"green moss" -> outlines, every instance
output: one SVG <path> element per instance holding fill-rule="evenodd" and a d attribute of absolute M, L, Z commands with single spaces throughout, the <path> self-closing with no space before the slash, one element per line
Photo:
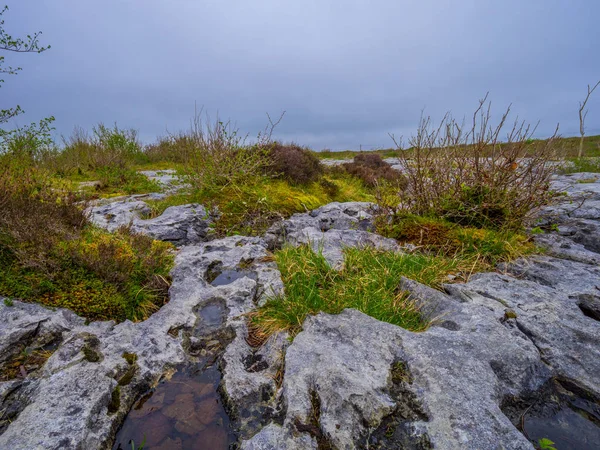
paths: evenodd
<path fill-rule="evenodd" d="M 405 363 L 401 361 L 397 361 L 392 364 L 391 373 L 392 378 L 392 382 L 396 384 L 401 383 L 409 383 L 411 380 L 410 374 L 407 367 Z"/>
<path fill-rule="evenodd" d="M 131 365 L 127 370 L 124 375 L 119 378 L 118 383 L 119 386 L 125 386 L 129 384 L 132 380 L 137 370 L 137 365 Z"/>
<path fill-rule="evenodd" d="M 67 308 L 90 320 L 137 320 L 145 318 L 162 306 L 168 297 L 169 272 L 173 264 L 172 245 L 139 235 L 132 235 L 125 231 L 110 233 L 87 225 L 80 233 L 47 249 L 44 255 L 46 267 L 33 266 L 24 264 L 9 251 L 3 251 L 0 242 L 0 265 L 4 268 L 0 273 L 0 295 L 38 302 L 50 307 Z M 32 253 L 36 250 L 24 244 L 18 244 L 22 251 Z"/>
<path fill-rule="evenodd" d="M 108 411 L 107 411 L 109 415 L 112 414 L 116 413 L 119 409 L 121 404 L 120 393 L 120 387 L 118 384 L 114 389 L 111 394 L 111 398 L 107 408 Z"/>
<path fill-rule="evenodd" d="M 137 360 L 137 354 L 133 353 L 124 352 L 122 355 L 122 357 L 126 360 L 129 365 L 134 365 Z"/>
<path fill-rule="evenodd" d="M 152 216 L 159 216 L 167 207 L 196 202 L 211 208 L 218 209 L 220 216 L 216 223 L 216 232 L 220 235 L 261 235 L 276 221 L 296 213 L 314 209 L 334 201 L 344 202 L 349 201 L 374 201 L 374 195 L 359 179 L 347 175 L 339 174 L 324 176 L 313 182 L 305 185 L 294 185 L 285 180 L 266 177 L 257 178 L 247 185 L 228 185 L 217 191 L 204 192 L 200 191 L 178 194 L 156 202 L 149 202 L 152 209 Z"/>
<path fill-rule="evenodd" d="M 89 362 L 96 362 L 100 361 L 101 357 L 99 352 L 93 349 L 90 345 L 86 343 L 82 349 L 82 351 L 84 355 L 84 359 Z"/>
<path fill-rule="evenodd" d="M 411 243 L 428 252 L 449 257 L 456 257 L 465 260 L 475 258 L 478 262 L 475 269 L 483 270 L 501 262 L 509 261 L 521 256 L 532 253 L 536 249 L 527 236 L 521 233 L 512 231 L 503 231 L 461 226 L 441 219 L 411 215 L 396 215 L 391 222 L 382 220 L 378 225 L 378 232 L 384 236 L 393 238 L 403 243 Z"/>

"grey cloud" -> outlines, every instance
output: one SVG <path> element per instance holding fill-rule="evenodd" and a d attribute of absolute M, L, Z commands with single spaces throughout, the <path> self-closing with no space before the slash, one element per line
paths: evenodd
<path fill-rule="evenodd" d="M 19 102 L 27 111 L 20 123 L 54 113 L 58 133 L 67 133 L 77 124 L 88 128 L 99 121 L 137 128 L 144 140 L 152 140 L 155 136 L 187 127 L 196 101 L 211 113 L 234 119 L 244 132 L 255 133 L 266 124 L 265 111 L 277 116 L 284 109 L 288 114 L 277 131 L 279 137 L 320 148 L 355 148 L 361 145 L 389 147 L 388 131 L 406 135 L 416 126 L 421 108 L 438 119 L 448 109 L 459 117 L 470 113 L 487 90 L 499 112 L 511 102 L 518 116 L 536 123 L 540 119 L 539 136 L 551 133 L 558 121 L 564 134 L 577 133 L 577 103 L 588 84 L 600 77 L 600 61 L 595 56 L 600 43 L 600 3 L 594 0 L 496 0 L 484 2 L 473 0 L 384 0 L 372 1 L 344 0 L 285 2 L 274 0 L 243 1 L 143 0 L 88 2 L 73 0 L 24 2 L 11 0 L 5 22 L 12 32 L 44 30 L 44 40 L 54 47 L 43 55 L 9 55 L 25 70 L 17 77 L 10 77 L 2 90 L 4 106 Z M 588 132 L 600 134 L 600 94 L 589 102 Z"/>

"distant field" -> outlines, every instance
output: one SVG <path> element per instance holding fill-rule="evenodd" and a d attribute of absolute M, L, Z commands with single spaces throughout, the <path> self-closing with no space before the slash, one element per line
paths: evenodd
<path fill-rule="evenodd" d="M 357 150 L 332 151 L 328 150 L 324 151 L 316 151 L 317 155 L 322 159 L 351 159 L 355 156 L 362 153 L 375 153 L 380 154 L 383 158 L 392 157 L 396 157 L 400 154 L 400 150 L 393 149 L 389 149 L 369 150 L 365 150 L 361 151 Z"/>
<path fill-rule="evenodd" d="M 361 151 L 357 150 L 331 151 L 316 151 L 318 157 L 322 159 L 351 159 L 355 156 L 362 153 L 375 153 L 379 154 L 384 158 L 400 156 L 400 150 L 389 148 L 390 149 L 368 150 Z M 557 138 L 556 145 L 563 155 L 569 157 L 576 157 L 579 146 L 579 137 Z M 600 156 L 600 134 L 593 136 L 586 136 L 584 142 L 584 156 Z"/>

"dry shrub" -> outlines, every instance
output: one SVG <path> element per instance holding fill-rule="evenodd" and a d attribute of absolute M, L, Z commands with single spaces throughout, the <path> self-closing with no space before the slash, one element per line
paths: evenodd
<path fill-rule="evenodd" d="M 382 159 L 379 154 L 371 153 L 355 155 L 353 163 L 344 163 L 341 167 L 345 172 L 362 180 L 365 185 L 369 187 L 375 187 L 379 185 L 383 182 L 401 187 L 405 186 L 405 179 L 400 172 L 394 169 Z"/>
<path fill-rule="evenodd" d="M 157 143 L 145 146 L 144 153 L 150 162 L 161 162 L 165 161 L 177 163 L 185 163 L 189 161 L 195 153 L 196 146 L 195 141 L 191 135 L 184 133 L 180 133 L 175 135 L 170 135 L 166 137 L 159 138 Z"/>
<path fill-rule="evenodd" d="M 491 106 L 485 97 L 480 103 L 472 118 L 472 126 L 468 128 L 447 114 L 437 127 L 433 127 L 430 117 L 422 117 L 417 134 L 410 140 L 411 150 L 401 152 L 400 156 L 408 182 L 408 187 L 399 193 L 396 209 L 420 215 L 441 217 L 456 223 L 477 227 L 508 228 L 521 228 L 532 210 L 547 203 L 552 195 L 549 189 L 550 178 L 556 166 L 555 135 L 544 141 L 532 141 L 531 137 L 535 129 L 522 122 L 515 121 L 506 135 L 502 136 L 511 108 L 504 113 L 497 126 L 491 124 Z"/>
<path fill-rule="evenodd" d="M 322 175 L 323 171 L 319 158 L 310 150 L 295 144 L 283 144 L 279 142 L 275 142 L 268 146 L 268 155 L 270 159 L 270 164 L 269 171 L 277 177 L 283 178 L 294 184 L 305 184 L 315 181 Z"/>
<path fill-rule="evenodd" d="M 46 155 L 41 159 L 40 164 L 47 169 L 64 176 L 75 173 L 83 173 L 88 171 L 125 170 L 131 167 L 134 163 L 146 161 L 138 140 L 136 131 L 132 129 L 121 129 L 116 125 L 111 128 L 101 123 L 94 127 L 91 135 L 78 126 L 68 138 L 63 137 L 63 148 Z"/>
<path fill-rule="evenodd" d="M 74 205 L 76 198 L 71 194 L 62 195 L 54 188 L 49 177 L 45 172 L 26 165 L 22 162 L 8 161 L 8 157 L 0 158 L 0 206 L 2 210 L 0 217 L 0 253 L 18 261 L 20 266 L 38 270 L 45 273 L 49 273 L 56 268 L 56 262 L 47 257 L 48 250 L 62 241 L 71 239 L 86 222 L 83 211 Z"/>
<path fill-rule="evenodd" d="M 254 182 L 264 174 L 264 168 L 270 166 L 270 162 L 267 149 L 273 129 L 278 122 L 267 128 L 264 133 L 259 134 L 256 145 L 246 145 L 246 139 L 238 134 L 238 129 L 230 122 L 223 122 L 218 119 L 212 123 L 210 119 L 202 120 L 201 114 L 196 114 L 192 122 L 192 126 L 186 137 L 191 147 L 191 155 L 185 166 L 185 178 L 194 189 L 205 194 L 216 193 L 229 186 L 247 185 Z"/>
<path fill-rule="evenodd" d="M 76 197 L 60 188 L 47 172 L 35 167 L 30 159 L 16 158 L 12 155 L 0 155 L 0 261 L 0 295 L 19 298 L 26 301 L 37 301 L 52 307 L 66 307 L 91 320 L 119 320 L 144 318 L 160 307 L 167 300 L 168 276 L 173 258 L 168 244 L 122 230 L 114 234 L 96 228 L 90 225 Z"/>

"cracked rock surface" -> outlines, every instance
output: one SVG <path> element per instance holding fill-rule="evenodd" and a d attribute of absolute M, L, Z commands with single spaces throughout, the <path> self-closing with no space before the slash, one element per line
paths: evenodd
<path fill-rule="evenodd" d="M 373 215 L 376 205 L 366 202 L 352 202 L 342 203 L 334 202 L 307 213 L 295 214 L 289 219 L 275 225 L 268 230 L 266 237 L 271 246 L 275 248 L 281 246 L 284 242 L 293 245 L 309 244 L 315 252 L 321 252 L 328 263 L 334 267 L 340 267 L 343 263 L 343 249 L 347 247 L 361 247 L 370 246 L 382 250 L 398 251 L 400 247 L 395 240 L 383 237 L 374 233 Z"/>
<path fill-rule="evenodd" d="M 600 277 L 598 241 L 600 182 L 589 174 L 556 177 L 554 187 L 567 194 L 541 212 L 540 221 L 554 231 L 536 236 L 537 243 L 548 248 L 548 253 L 500 267 L 497 272 L 474 275 L 467 284 L 448 284 L 442 292 L 403 278 L 399 287 L 409 292 L 435 322 L 426 332 L 414 333 L 348 309 L 338 315 L 319 314 L 306 320 L 302 331 L 291 342 L 285 333 L 275 334 L 259 345 L 250 338 L 245 315 L 284 289 L 281 278 L 269 251 L 285 242 L 295 245 L 306 243 L 322 249 L 330 264 L 342 265 L 344 246 L 370 245 L 387 250 L 402 251 L 396 243 L 373 233 L 373 205 L 366 203 L 333 203 L 306 214 L 298 214 L 271 228 L 264 238 L 232 237 L 213 240 L 190 223 L 203 219 L 198 205 L 189 205 L 149 221 L 140 219 L 145 204 L 135 198 L 92 213 L 98 223 L 110 229 L 120 223 L 180 245 L 176 259 L 169 302 L 144 322 L 96 322 L 88 324 L 73 313 L 15 301 L 12 307 L 0 301 L 0 366 L 24 347 L 56 346 L 56 350 L 40 370 L 0 383 L 0 449 L 110 449 L 116 432 L 135 400 L 171 369 L 205 351 L 210 344 L 220 346 L 217 363 L 222 375 L 221 390 L 238 435 L 242 450 L 338 448 L 477 449 L 534 449 L 507 411 L 513 403 L 536 394 L 553 379 L 563 380 L 595 400 L 600 399 Z M 119 384 L 117 406 L 108 410 Z M 137 354 L 133 363 L 123 356 L 127 353 Z M 127 373 L 134 374 L 125 384 L 122 380 Z"/>
<path fill-rule="evenodd" d="M 133 231 L 147 235 L 155 239 L 166 241 L 179 246 L 207 241 L 211 239 L 214 216 L 200 204 L 192 204 L 168 207 L 159 217 L 148 219 L 140 218 L 149 215 L 151 211 L 148 205 L 134 196 L 126 199 L 90 207 L 86 211 L 93 223 L 110 231 L 114 231 L 122 226 L 130 226 Z"/>

